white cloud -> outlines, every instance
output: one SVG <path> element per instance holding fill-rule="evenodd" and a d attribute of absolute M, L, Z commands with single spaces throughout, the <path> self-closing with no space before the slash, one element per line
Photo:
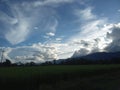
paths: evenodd
<path fill-rule="evenodd" d="M 71 3 L 75 0 L 46 0 L 42 1 L 38 1 L 34 2 L 34 6 L 37 6 L 35 7 L 40 6 L 52 6 L 56 5 L 59 6 L 57 5 L 67 3 Z"/>
<path fill-rule="evenodd" d="M 77 8 L 77 13 L 79 14 L 74 14 L 79 18 L 76 20 L 80 20 L 80 22 L 77 22 L 79 24 L 80 23 L 80 27 L 76 29 L 78 30 L 76 31 L 79 31 L 77 34 L 70 38 L 70 42 L 71 41 L 75 42 L 73 41 L 86 40 L 91 40 L 102 37 L 104 38 L 106 33 L 110 30 L 106 28 L 110 28 L 107 26 L 105 26 L 108 22 L 107 18 L 99 18 L 97 15 L 93 14 L 92 10 L 94 9 L 90 7 L 88 7 L 82 10 L 80 9 L 79 11 Z M 82 18 L 82 22 L 81 24 L 81 20 Z M 76 13 L 76 10 L 75 11 Z"/>
<path fill-rule="evenodd" d="M 79 39 L 79 41 L 75 41 L 71 44 L 75 45 L 76 44 L 82 47 L 78 48 L 80 49 L 78 50 L 74 53 L 74 57 L 84 55 L 91 53 L 100 52 L 106 51 L 109 52 L 113 52 L 120 51 L 120 41 L 119 43 L 120 39 L 119 35 L 120 33 L 120 23 L 116 24 L 110 24 L 106 25 L 102 28 L 100 30 L 104 29 L 104 30 L 108 31 L 104 33 L 106 34 L 103 34 L 103 36 L 97 38 L 97 37 L 93 39 L 88 40 L 84 40 L 86 39 L 80 41 Z M 81 50 L 82 48 L 82 52 Z"/>
<path fill-rule="evenodd" d="M 110 39 L 111 41 L 110 45 L 109 43 L 108 45 L 105 49 L 109 52 L 113 52 L 120 51 L 120 36 L 119 38 L 120 34 L 120 23 L 116 24 L 113 24 L 111 28 L 111 32 L 108 32 L 107 35 L 107 39 Z"/>
<path fill-rule="evenodd" d="M 104 37 L 106 33 L 106 32 L 110 31 L 107 29 L 108 27 L 107 25 L 106 27 L 103 25 L 107 24 L 107 18 L 98 18 L 98 16 L 94 14 L 93 14 L 92 10 L 94 9 L 90 7 L 88 7 L 82 10 L 80 9 L 79 11 L 78 9 L 74 11 L 75 15 L 79 18 L 76 20 L 80 20 L 77 22 L 79 24 L 80 22 L 80 27 L 76 29 L 78 30 L 76 31 L 79 31 L 77 34 L 71 37 L 70 41 L 74 41 L 85 40 L 90 40 L 101 37 L 105 38 Z M 82 19 L 82 23 L 81 21 Z"/>
<path fill-rule="evenodd" d="M 54 17 L 50 18 L 50 19 L 47 23 L 45 28 L 53 33 L 55 33 L 58 25 L 58 20 Z"/>
<path fill-rule="evenodd" d="M 101 28 L 105 27 L 103 25 L 107 22 L 104 20 L 93 20 L 95 21 L 87 22 L 85 25 L 81 26 L 81 33 L 80 31 L 81 36 L 86 37 L 87 36 L 89 38 L 95 38 L 100 36 L 107 32 L 107 31 Z"/>
<path fill-rule="evenodd" d="M 27 22 L 23 20 L 19 22 L 19 25 L 12 29 L 8 31 L 5 35 L 6 39 L 12 44 L 15 45 L 13 44 L 17 44 L 21 42 L 25 41 L 30 32 L 29 30 L 29 26 Z"/>
<path fill-rule="evenodd" d="M 24 46 L 13 48 L 8 48 L 10 49 L 8 53 L 7 47 L 5 50 L 6 50 L 5 54 L 6 52 L 5 58 L 9 58 L 7 57 L 11 58 L 11 61 L 14 62 L 23 62 L 21 63 L 31 62 L 31 61 L 39 63 L 39 62 L 42 63 L 40 62 L 50 61 L 56 59 L 58 59 L 58 55 L 57 55 L 58 53 L 56 52 L 58 52 L 56 47 L 53 47 L 55 46 L 48 44 L 50 45 L 38 43 L 36 44 L 34 44 L 30 46 Z"/>
<path fill-rule="evenodd" d="M 61 41 L 63 39 L 61 38 L 56 38 L 56 41 Z"/>
<path fill-rule="evenodd" d="M 89 50 L 86 49 L 86 48 L 82 48 L 79 50 L 74 52 L 73 56 L 71 57 L 78 57 L 83 56 L 89 54 Z"/>
<path fill-rule="evenodd" d="M 74 41 L 72 41 L 64 43 L 51 43 L 53 42 L 45 44 L 37 43 L 30 46 L 23 46 L 14 48 L 10 48 L 10 51 L 5 55 L 11 58 L 13 62 L 21 62 L 19 61 L 23 62 L 23 63 L 32 61 L 37 62 L 43 62 L 56 59 L 62 59 L 67 58 L 72 56 L 75 51 L 74 57 L 75 56 L 79 56 L 79 55 L 81 56 L 91 53 L 104 51 L 104 47 L 107 51 L 109 47 L 107 46 L 118 45 L 119 45 L 119 43 L 113 44 L 113 41 L 111 44 L 111 40 L 116 41 L 116 39 L 118 43 L 117 35 L 118 37 L 119 33 L 120 24 L 110 24 L 108 25 L 103 25 L 105 26 L 101 28 L 101 30 L 103 29 L 109 31 L 108 35 L 107 32 L 103 37 L 101 37 L 97 38 L 97 37 L 93 39 L 86 39 L 88 40 L 82 39 L 81 41 L 81 39 Z M 107 37 L 106 36 L 107 33 Z M 105 48 L 106 47 L 108 48 Z"/>
<path fill-rule="evenodd" d="M 33 4 L 35 3 L 32 3 L 37 1 L 27 2 L 24 1 L 20 3 L 10 3 L 10 1 L 8 5 L 11 13 L 11 16 L 7 14 L 4 12 L 0 11 L 0 21 L 2 21 L 4 27 L 4 31 L 3 32 L 5 37 L 10 43 L 14 45 L 15 44 L 17 44 L 23 42 L 28 38 L 29 38 L 30 35 L 35 32 L 34 27 L 37 27 L 37 33 L 41 33 L 42 31 L 42 33 L 51 32 L 55 33 L 56 31 L 56 29 L 58 25 L 58 21 L 56 17 L 55 18 L 56 14 L 54 8 L 50 8 L 49 6 L 49 8 L 44 6 L 38 7 L 34 7 Z"/>
<path fill-rule="evenodd" d="M 110 27 L 111 29 L 112 25 L 107 25 L 108 21 L 107 18 L 99 18 L 97 15 L 93 14 L 93 10 L 92 9 L 94 8 L 89 7 L 87 8 L 86 8 L 82 10 L 80 9 L 79 11 L 77 8 L 77 12 L 75 9 L 75 15 L 79 18 L 76 20 L 80 20 L 77 23 L 79 24 L 80 22 L 80 27 L 76 29 L 78 30 L 76 31 L 80 31 L 77 33 L 69 39 L 69 42 L 72 42 L 72 46 L 76 47 L 76 48 L 77 55 L 76 53 L 77 57 L 79 53 L 80 56 L 83 55 L 90 53 L 96 52 L 100 52 L 104 51 L 104 49 L 111 41 L 112 40 L 108 40 L 106 37 L 106 33 L 109 32 L 111 32 Z M 82 24 L 81 22 L 82 19 Z"/>
<path fill-rule="evenodd" d="M 37 43 L 35 44 L 34 44 L 30 46 L 21 46 L 13 48 L 5 48 L 5 58 L 7 58 L 11 60 L 13 62 L 23 62 L 21 63 L 32 62 L 30 61 L 38 63 L 40 62 L 41 64 L 41 62 L 50 61 L 56 59 L 64 59 L 72 56 L 73 52 L 77 50 L 73 47 L 76 45 L 72 46 L 70 44 L 66 43 L 53 43 L 45 44 Z"/>
<path fill-rule="evenodd" d="M 111 28 L 117 27 L 117 29 L 120 25 L 119 24 L 113 25 L 114 24 L 108 25 L 107 24 L 107 18 L 99 18 L 97 15 L 93 14 L 93 9 L 92 7 L 88 7 L 84 9 L 79 9 L 75 10 L 74 14 L 77 16 L 77 20 L 81 20 L 77 23 L 81 26 L 76 30 L 80 32 L 68 39 L 68 41 L 63 43 L 57 41 L 61 41 L 62 38 L 57 38 L 53 40 L 51 39 L 49 43 L 45 44 L 37 43 L 30 46 L 22 46 L 14 48 L 10 48 L 6 53 L 5 57 L 9 57 L 10 58 L 15 62 L 20 62 L 18 61 L 25 62 L 33 61 L 38 62 L 42 62 L 52 60 L 54 59 L 65 58 L 71 57 L 76 50 L 77 56 L 80 54 L 81 56 L 86 54 L 100 51 L 104 51 L 104 48 L 107 47 L 106 49 L 107 51 L 109 47 L 106 46 L 110 46 L 116 45 L 120 44 L 113 41 L 118 41 L 118 38 L 115 36 L 119 36 L 119 31 L 111 31 Z M 70 3 L 74 1 L 72 0 L 45 0 L 41 1 L 37 0 L 38 1 L 32 1 L 31 3 L 25 2 L 21 4 L 16 4 L 12 6 L 10 6 L 13 17 L 8 16 L 8 15 L 3 12 L 0 12 L 1 18 L 0 16 L 0 20 L 6 23 L 7 29 L 4 30 L 8 33 L 4 33 L 6 38 L 10 43 L 15 44 L 17 44 L 22 42 L 26 40 L 29 36 L 29 35 L 35 31 L 32 29 L 37 29 L 36 31 L 40 31 L 39 33 L 43 32 L 47 35 L 43 37 L 45 38 L 49 38 L 55 36 L 56 30 L 59 23 L 56 17 L 56 12 L 52 6 L 56 5 L 57 6 L 61 5 L 59 4 Z M 107 36 L 106 38 L 106 35 L 107 32 L 109 32 Z M 50 7 L 45 7 L 48 6 Z M 81 22 L 82 19 L 82 24 Z M 113 40 L 112 42 L 110 41 Z"/>
<path fill-rule="evenodd" d="M 118 12 L 120 12 L 120 9 L 118 9 Z"/>
<path fill-rule="evenodd" d="M 74 13 L 75 13 L 76 16 L 82 20 L 91 20 L 96 19 L 96 14 L 95 16 L 92 12 L 92 8 L 90 7 L 84 9 L 83 10 L 79 9 L 76 9 Z"/>
<path fill-rule="evenodd" d="M 55 33 L 50 32 L 45 34 L 48 36 L 55 36 Z"/>

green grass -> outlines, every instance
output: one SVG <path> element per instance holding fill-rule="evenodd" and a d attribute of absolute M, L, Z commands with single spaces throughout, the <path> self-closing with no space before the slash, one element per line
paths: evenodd
<path fill-rule="evenodd" d="M 1 67 L 0 70 L 0 83 L 2 90 L 7 90 L 8 88 L 12 88 L 12 90 L 16 89 L 17 90 L 56 90 L 95 90 L 115 90 L 119 88 L 120 78 L 120 65 L 118 64 L 114 65 L 65 65 L 51 66 L 47 66 L 29 67 Z"/>
<path fill-rule="evenodd" d="M 82 71 L 87 72 L 89 72 L 99 70 L 104 70 L 116 68 L 120 68 L 120 67 L 119 63 L 118 65 L 74 65 L 58 66 L 45 66 L 33 67 L 35 66 L 31 67 L 7 67 L 3 68 L 5 67 L 2 68 L 1 66 L 0 71 L 0 77 L 7 78 L 16 78 L 20 77 L 22 78 L 36 75 L 40 75 L 53 74 L 58 74 L 67 73 L 80 72 L 84 72 Z"/>

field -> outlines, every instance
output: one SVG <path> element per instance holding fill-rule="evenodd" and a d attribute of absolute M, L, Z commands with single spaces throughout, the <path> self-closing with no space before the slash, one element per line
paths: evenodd
<path fill-rule="evenodd" d="M 120 90 L 120 65 L 118 64 L 114 65 L 70 65 L 46 66 L 25 67 L 0 67 L 0 90 L 9 90 L 7 89 L 16 90 Z"/>

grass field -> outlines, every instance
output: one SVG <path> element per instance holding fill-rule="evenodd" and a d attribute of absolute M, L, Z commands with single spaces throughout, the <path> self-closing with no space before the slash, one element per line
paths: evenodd
<path fill-rule="evenodd" d="M 26 67 L 0 67 L 0 90 L 9 90 L 7 89 L 16 90 L 120 90 L 120 65 L 118 64 L 114 65 L 69 65 L 47 66 Z"/>

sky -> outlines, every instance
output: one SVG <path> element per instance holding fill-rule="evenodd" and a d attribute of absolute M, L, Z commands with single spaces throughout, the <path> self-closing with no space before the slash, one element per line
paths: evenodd
<path fill-rule="evenodd" d="M 72 56 L 74 54 L 75 58 L 77 56 L 81 56 L 86 55 L 90 53 L 101 52 L 113 52 L 120 51 L 120 4 L 120 0 L 0 0 L 0 52 L 5 51 L 4 54 L 4 58 L 8 58 L 9 59 L 13 62 L 22 62 L 24 63 L 33 61 L 34 62 L 38 63 L 48 61 L 68 58 Z"/>

